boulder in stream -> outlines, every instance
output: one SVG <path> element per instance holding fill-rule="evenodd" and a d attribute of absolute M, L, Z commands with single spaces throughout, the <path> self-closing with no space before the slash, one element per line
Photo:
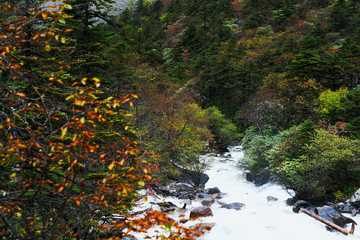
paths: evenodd
<path fill-rule="evenodd" d="M 346 217 L 343 215 L 337 210 L 329 206 L 325 205 L 325 206 L 317 208 L 318 214 L 320 216 L 331 222 L 332 222 L 341 227 L 343 227 L 348 223 L 352 223 L 355 221 L 350 218 Z"/>
<path fill-rule="evenodd" d="M 337 225 L 338 226 L 343 227 L 348 223 L 354 223 L 357 225 L 355 221 L 350 218 L 343 216 L 340 211 L 336 209 L 335 205 L 331 206 L 326 205 L 321 207 L 316 207 L 309 203 L 303 200 L 298 200 L 293 207 L 293 211 L 297 213 L 299 212 L 301 208 L 304 208 L 309 212 L 315 216 L 318 216 L 328 221 Z"/>
<path fill-rule="evenodd" d="M 190 212 L 190 219 L 193 220 L 194 220 L 200 217 L 206 217 L 213 216 L 212 210 L 209 208 L 211 207 L 203 206 L 202 207 L 198 207 L 194 209 Z"/>
<path fill-rule="evenodd" d="M 310 211 L 315 213 L 316 214 L 317 214 L 317 210 L 316 210 L 315 206 L 314 206 L 308 202 L 304 200 L 298 200 L 293 206 L 293 210 L 295 213 L 299 213 L 300 209 L 303 208 L 304 208 Z"/>
<path fill-rule="evenodd" d="M 292 206 L 299 200 L 296 198 L 288 198 L 289 199 L 286 199 L 285 203 L 287 204 L 285 205 Z"/>
<path fill-rule="evenodd" d="M 264 171 L 257 174 L 253 174 L 249 172 L 246 173 L 246 180 L 250 182 L 252 182 L 257 186 L 261 186 L 267 183 L 268 183 L 270 177 L 270 173 L 266 171 Z"/>
<path fill-rule="evenodd" d="M 207 193 L 211 195 L 212 194 L 220 193 L 221 192 L 218 187 L 216 187 L 208 189 Z"/>
<path fill-rule="evenodd" d="M 233 203 L 228 204 L 224 204 L 219 208 L 234 209 L 237 211 L 242 209 L 240 208 L 242 208 L 246 205 L 244 204 L 239 202 L 235 202 Z"/>

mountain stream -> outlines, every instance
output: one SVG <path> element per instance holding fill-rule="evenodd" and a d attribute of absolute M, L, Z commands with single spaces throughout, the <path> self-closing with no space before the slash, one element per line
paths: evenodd
<path fill-rule="evenodd" d="M 218 187 L 222 193 L 227 193 L 219 202 L 227 203 L 240 202 L 245 204 L 245 207 L 238 211 L 231 209 L 220 208 L 220 204 L 216 202 L 210 206 L 214 215 L 212 217 L 200 218 L 194 221 L 189 221 L 183 225 L 187 227 L 202 223 L 215 223 L 214 227 L 203 235 L 199 240 L 236 240 L 243 239 L 266 240 L 303 240 L 322 239 L 331 240 L 360 239 L 360 226 L 355 227 L 355 234 L 347 236 L 339 232 L 335 231 L 331 232 L 327 230 L 324 224 L 303 213 L 294 213 L 291 206 L 286 205 L 285 200 L 292 196 L 278 185 L 271 183 L 258 187 L 252 183 L 246 181 L 243 172 L 235 167 L 237 160 L 243 157 L 243 152 L 238 148 L 234 148 L 230 150 L 231 156 L 228 161 L 223 161 L 224 158 L 214 157 L 210 169 L 205 172 L 210 178 L 206 184 L 205 188 L 209 188 Z M 141 210 L 151 207 L 156 210 L 157 205 L 151 205 L 152 202 L 170 201 L 180 207 L 187 201 L 170 197 L 162 198 L 153 196 L 148 196 L 147 202 L 140 200 L 141 204 L 134 210 Z M 191 209 L 202 205 L 200 200 L 193 200 L 190 205 L 187 199 L 188 207 L 186 208 Z M 353 217 L 349 214 L 342 214 L 351 218 L 360 224 L 360 215 Z M 179 220 L 177 212 L 168 215 L 173 219 Z M 279 199 L 276 201 L 267 201 L 268 195 Z M 185 218 L 189 219 L 190 210 L 186 212 Z M 347 224 L 346 230 L 350 232 L 351 224 Z M 134 234 L 140 240 L 141 236 Z"/>

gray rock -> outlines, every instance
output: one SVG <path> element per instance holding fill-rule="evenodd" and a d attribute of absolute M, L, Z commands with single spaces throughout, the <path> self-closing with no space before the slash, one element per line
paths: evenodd
<path fill-rule="evenodd" d="M 278 198 L 271 196 L 267 196 L 267 200 L 268 202 L 273 201 L 277 201 L 278 199 Z"/>
<path fill-rule="evenodd" d="M 212 197 L 208 194 L 204 193 L 198 193 L 197 196 L 197 198 L 204 199 L 211 199 L 212 201 Z"/>
<path fill-rule="evenodd" d="M 325 206 L 317 208 L 318 212 L 318 215 L 322 217 L 331 222 L 332 222 L 341 227 L 344 227 L 347 223 L 351 223 L 355 221 L 350 218 L 346 217 L 343 215 L 337 210 L 329 206 Z"/>
<path fill-rule="evenodd" d="M 350 205 L 345 205 L 347 204 L 339 203 L 341 204 L 337 204 L 333 206 L 335 209 L 342 213 L 351 213 L 354 211 L 352 210 L 357 210 L 354 206 Z"/>
<path fill-rule="evenodd" d="M 301 208 L 304 208 L 310 211 L 314 212 L 316 208 L 311 204 L 304 200 L 298 200 L 293 206 L 293 210 L 296 214 L 297 213 L 299 212 Z M 315 213 L 317 214 L 316 211 Z"/>
<path fill-rule="evenodd" d="M 208 207 L 214 203 L 216 201 L 214 200 L 207 199 L 205 200 L 204 200 L 200 203 L 204 206 L 208 206 Z"/>
<path fill-rule="evenodd" d="M 215 188 L 211 188 L 206 192 L 209 194 L 213 194 L 220 193 L 221 192 L 218 187 L 213 187 Z"/>
<path fill-rule="evenodd" d="M 237 210 L 237 211 L 244 207 L 245 205 L 245 204 L 238 202 L 234 202 L 236 203 L 225 204 L 220 207 L 220 208 L 233 209 Z"/>
<path fill-rule="evenodd" d="M 289 198 L 285 201 L 286 205 L 291 206 L 292 206 L 299 200 L 295 198 Z"/>
<path fill-rule="evenodd" d="M 252 182 L 257 186 L 261 186 L 269 182 L 270 174 L 269 172 L 265 171 L 257 174 L 254 174 L 248 173 L 251 174 L 251 177 L 247 175 L 249 174 L 246 175 L 246 180 L 251 179 L 251 183 Z"/>
<path fill-rule="evenodd" d="M 170 187 L 171 190 L 174 190 L 178 192 L 184 192 L 193 191 L 195 190 L 194 187 L 191 186 L 187 184 L 181 183 L 183 184 L 175 184 Z"/>

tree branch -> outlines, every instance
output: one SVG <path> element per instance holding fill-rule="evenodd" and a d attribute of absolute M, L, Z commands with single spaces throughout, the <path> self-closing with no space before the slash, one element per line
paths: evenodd
<path fill-rule="evenodd" d="M 2 220 L 5 224 L 11 231 L 16 237 L 17 239 L 22 240 L 23 240 L 22 235 L 21 237 L 15 228 L 8 220 L 1 210 L 0 211 L 0 216 Z"/>

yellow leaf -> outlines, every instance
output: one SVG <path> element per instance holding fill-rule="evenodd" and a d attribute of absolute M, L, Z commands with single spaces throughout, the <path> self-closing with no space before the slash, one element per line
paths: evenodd
<path fill-rule="evenodd" d="M 113 161 L 108 167 L 109 170 L 112 170 L 114 168 L 115 164 Z"/>
<path fill-rule="evenodd" d="M 145 182 L 143 181 L 139 181 L 138 184 L 139 185 L 143 187 L 145 186 Z"/>
<path fill-rule="evenodd" d="M 26 97 L 26 95 L 24 93 L 20 92 L 15 95 L 22 97 Z"/>
<path fill-rule="evenodd" d="M 61 43 L 65 44 L 66 42 L 66 37 L 64 36 L 62 37 L 61 38 Z"/>
<path fill-rule="evenodd" d="M 119 164 L 121 166 L 123 166 L 125 162 L 125 159 L 122 159 Z"/>
<path fill-rule="evenodd" d="M 82 79 L 81 82 L 83 85 L 86 85 L 87 78 L 86 77 Z"/>
<path fill-rule="evenodd" d="M 47 44 L 45 47 L 45 49 L 46 51 L 50 51 L 51 50 L 51 46 Z"/>
<path fill-rule="evenodd" d="M 71 95 L 69 96 L 65 99 L 66 101 L 74 97 L 74 95 Z"/>
<path fill-rule="evenodd" d="M 85 118 L 83 116 L 80 120 L 80 121 L 83 125 L 85 122 Z"/>
<path fill-rule="evenodd" d="M 100 82 L 100 79 L 98 78 L 92 78 L 92 79 L 95 83 Z"/>
<path fill-rule="evenodd" d="M 67 132 L 67 127 L 62 129 L 61 138 L 62 140 L 64 138 Z"/>

